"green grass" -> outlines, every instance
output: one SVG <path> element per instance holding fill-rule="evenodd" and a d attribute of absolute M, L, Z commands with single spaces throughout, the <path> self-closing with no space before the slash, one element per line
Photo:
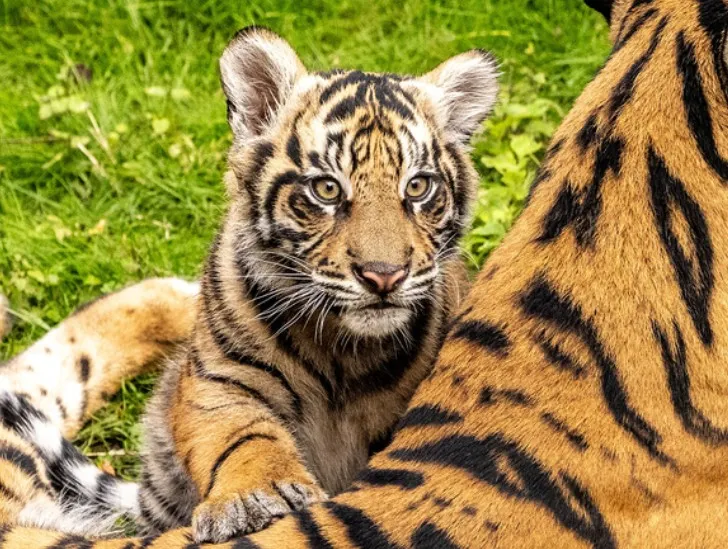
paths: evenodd
<path fill-rule="evenodd" d="M 318 0 L 190 1 L 178 0 L 0 0 L 0 266 L 0 289 L 8 295 L 19 321 L 7 341 L 0 345 L 0 359 L 20 351 L 85 300 L 148 276 L 173 275 L 195 277 L 224 207 L 221 176 L 230 139 L 217 74 L 217 58 L 234 30 L 252 23 L 265 25 L 287 37 L 309 68 L 358 67 L 369 71 L 425 72 L 449 56 L 473 47 L 491 49 L 502 62 L 502 101 L 472 152 L 483 181 L 474 228 L 465 245 L 477 265 L 498 242 L 517 214 L 549 137 L 568 107 L 604 59 L 607 51 L 606 24 L 577 0 L 399 0 Z M 84 431 L 79 440 L 85 450 L 97 453 L 124 448 L 132 457 L 111 460 L 124 474 L 133 476 L 138 432 L 135 422 L 152 379 L 126 384 L 121 394 Z"/>

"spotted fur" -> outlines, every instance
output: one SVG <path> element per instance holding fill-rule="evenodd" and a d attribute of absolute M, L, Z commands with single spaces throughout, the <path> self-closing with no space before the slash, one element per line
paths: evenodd
<path fill-rule="evenodd" d="M 198 286 L 175 279 L 149 280 L 82 306 L 68 319 L 21 354 L 0 366 L 0 525 L 23 524 L 55 529 L 75 534 L 104 533 L 114 528 L 116 519 L 122 515 L 139 516 L 138 489 L 136 484 L 121 481 L 97 468 L 75 448 L 66 437 L 73 437 L 86 419 L 103 405 L 108 398 L 117 391 L 123 378 L 140 374 L 167 356 L 177 344 L 189 338 L 192 328 Z"/>

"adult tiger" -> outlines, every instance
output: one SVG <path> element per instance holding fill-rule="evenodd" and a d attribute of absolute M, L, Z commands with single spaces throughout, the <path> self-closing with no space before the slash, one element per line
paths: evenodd
<path fill-rule="evenodd" d="M 728 368 L 728 155 L 727 3 L 722 0 L 619 0 L 600 3 L 610 17 L 614 52 L 559 128 L 524 213 L 485 266 L 443 348 L 433 374 L 420 386 L 389 448 L 376 456 L 353 488 L 328 502 L 286 517 L 264 531 L 218 547 L 242 548 L 559 547 L 725 547 L 728 542 Z M 186 529 L 143 540 L 108 540 L 95 543 L 19 527 L 5 532 L 2 547 L 166 548 L 194 547 Z"/>

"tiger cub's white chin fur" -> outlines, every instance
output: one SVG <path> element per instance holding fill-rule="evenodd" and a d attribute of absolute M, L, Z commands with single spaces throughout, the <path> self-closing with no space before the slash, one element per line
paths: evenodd
<path fill-rule="evenodd" d="M 349 310 L 342 313 L 341 318 L 342 325 L 355 334 L 366 337 L 384 337 L 404 328 L 410 319 L 412 311 L 404 308 L 393 308 L 391 309 L 367 309 Z"/>

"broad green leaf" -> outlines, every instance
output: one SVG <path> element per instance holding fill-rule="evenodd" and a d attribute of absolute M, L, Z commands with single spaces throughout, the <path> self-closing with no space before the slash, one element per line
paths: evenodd
<path fill-rule="evenodd" d="M 523 158 L 533 154 L 540 150 L 542 146 L 533 136 L 526 134 L 522 134 L 511 137 L 510 144 L 511 148 L 518 158 Z"/>
<path fill-rule="evenodd" d="M 166 133 L 169 129 L 171 125 L 170 121 L 165 118 L 160 119 L 153 119 L 152 123 L 152 127 L 154 134 L 158 135 L 162 135 Z"/>

